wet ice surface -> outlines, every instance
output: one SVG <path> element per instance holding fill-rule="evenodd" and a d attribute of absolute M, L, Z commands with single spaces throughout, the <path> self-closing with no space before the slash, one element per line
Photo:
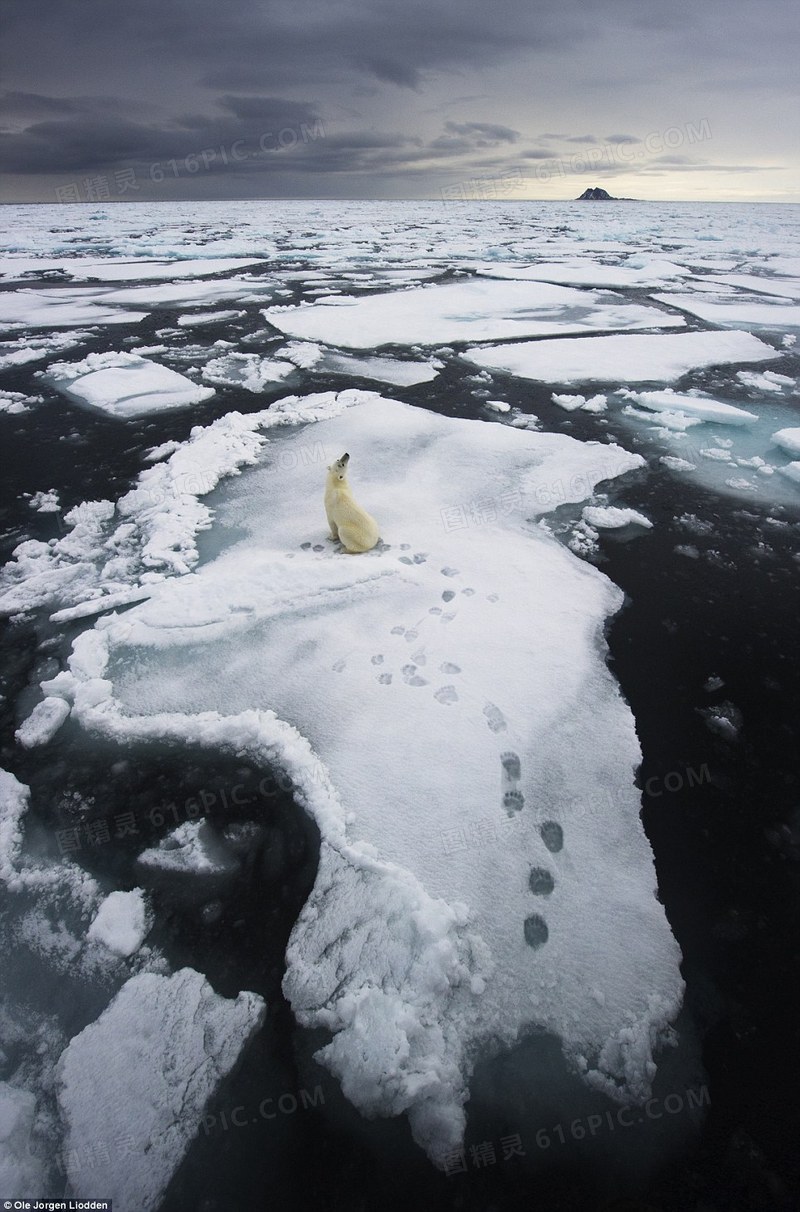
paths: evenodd
<path fill-rule="evenodd" d="M 291 770 L 297 798 L 323 834 L 316 884 L 289 944 L 286 992 L 300 1022 L 332 1032 L 320 1057 L 360 1111 L 410 1117 L 418 1142 L 434 1157 L 460 1142 L 471 1049 L 510 1043 L 525 1025 L 548 1029 L 581 1080 L 616 1097 L 641 1097 L 671 1064 L 663 1043 L 680 1000 L 675 944 L 656 900 L 651 856 L 636 815 L 634 724 L 590 635 L 619 603 L 608 579 L 577 557 L 602 562 L 612 543 L 648 552 L 666 531 L 688 579 L 724 569 L 729 556 L 703 511 L 761 509 L 764 533 L 753 546 L 763 576 L 792 537 L 800 490 L 797 433 L 797 242 L 788 208 L 626 207 L 598 214 L 584 207 L 501 204 L 488 208 L 403 203 L 198 206 L 106 208 L 19 208 L 1 245 L 10 253 L 0 311 L 7 330 L 0 352 L 9 436 L 24 457 L 14 479 L 28 495 L 8 504 L 9 534 L 26 540 L 2 578 L 2 608 L 35 623 L 53 655 L 8 681 L 5 766 L 53 765 L 105 731 L 124 752 L 131 736 L 170 746 L 176 770 L 189 742 Z M 23 1184 L 28 1136 L 51 1163 L 75 1133 L 96 1131 L 54 1104 L 54 1068 L 70 1040 L 93 1021 L 99 1029 L 81 1044 L 97 1064 L 114 992 L 139 971 L 159 982 L 208 963 L 207 941 L 256 850 L 267 872 L 284 843 L 255 816 L 237 835 L 178 819 L 155 836 L 109 840 L 104 855 L 132 846 L 129 880 L 109 861 L 99 885 L 53 845 L 53 825 L 27 809 L 24 791 L 3 782 L 0 871 L 10 893 L 4 942 L 54 980 L 83 982 L 86 1017 L 42 1026 L 42 1062 L 8 1071 L 9 1164 Z M 409 476 L 427 483 L 423 515 L 367 557 L 338 556 L 324 539 L 320 483 L 340 445 L 358 459 L 357 495 L 401 531 Z M 183 1085 L 201 1058 L 176 1035 L 174 1089 L 145 1093 L 167 1131 L 157 1167 L 121 1166 L 120 1206 L 158 1206 L 222 1074 L 211 1066 L 201 1096 L 185 1099 Z M 117 381 L 101 398 L 112 416 L 91 417 L 38 372 L 71 385 L 88 357 L 156 368 L 134 408 Z M 188 952 L 168 963 L 154 945 L 168 894 L 203 923 Z M 726 687 L 696 717 L 710 744 L 737 746 L 749 720 Z M 67 451 L 102 467 L 104 443 L 125 470 L 87 497 Z M 341 733 L 357 694 L 382 741 L 363 756 L 358 719 Z M 662 959 L 638 966 L 636 947 L 620 946 L 619 921 L 638 920 L 629 936 Z M 110 815 L 125 813 L 117 773 L 100 780 Z M 428 479 L 425 444 L 442 453 L 444 484 Z M 14 960 L 10 991 L 24 1002 L 27 961 Z M 603 814 L 586 813 L 602 755 Z M 572 694 L 589 707 L 593 729 L 581 743 L 582 714 L 565 706 Z M 669 484 L 674 518 L 648 499 Z M 460 439 L 456 417 L 473 418 L 475 443 Z M 58 1191 L 59 1173 L 45 1162 L 40 1181 Z M 620 865 L 633 874 L 628 896 L 615 886 Z M 255 988 L 244 971 L 224 998 Z M 401 436 L 405 400 L 420 414 Z M 56 502 L 50 514 L 28 508 L 35 496 Z M 550 612 L 561 599 L 574 602 L 574 617 Z M 343 390 L 379 386 L 392 400 Z M 591 899 L 601 870 L 610 898 Z M 522 429 L 534 411 L 544 434 Z M 533 524 L 543 516 L 561 547 Z M 59 674 L 75 642 L 72 673 Z"/>

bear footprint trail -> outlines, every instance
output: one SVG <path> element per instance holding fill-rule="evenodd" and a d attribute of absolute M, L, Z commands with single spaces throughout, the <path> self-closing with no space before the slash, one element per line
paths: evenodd
<path fill-rule="evenodd" d="M 520 788 L 521 776 L 521 763 L 519 755 L 508 749 L 500 754 L 501 767 L 502 803 L 509 817 L 522 810 L 525 800 Z M 549 931 L 545 918 L 539 913 L 530 913 L 523 922 L 523 932 L 526 943 L 533 949 L 541 947 L 549 939 Z M 528 885 L 530 893 L 537 897 L 550 897 L 555 887 L 555 880 L 552 873 L 544 867 L 532 866 L 529 872 Z M 539 833 L 543 843 L 549 852 L 556 853 L 563 848 L 563 830 L 557 822 L 549 820 L 539 824 Z M 488 704 L 485 714 L 489 715 L 489 710 L 494 705 Z"/>
<path fill-rule="evenodd" d="M 510 818 L 524 807 L 524 797 L 519 788 L 521 773 L 521 765 L 519 757 L 515 752 L 507 751 L 501 754 L 502 780 L 503 787 L 502 804 Z"/>

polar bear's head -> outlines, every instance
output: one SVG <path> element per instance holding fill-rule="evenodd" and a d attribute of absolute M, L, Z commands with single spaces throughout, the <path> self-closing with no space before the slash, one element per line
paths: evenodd
<path fill-rule="evenodd" d="M 340 459 L 328 467 L 328 471 L 333 474 L 334 478 L 341 480 L 346 479 L 347 470 L 347 466 L 350 458 L 349 453 L 345 453 Z"/>

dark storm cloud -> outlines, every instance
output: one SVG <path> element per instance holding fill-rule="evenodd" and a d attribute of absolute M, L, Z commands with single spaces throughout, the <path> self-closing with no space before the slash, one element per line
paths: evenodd
<path fill-rule="evenodd" d="M 764 86 L 764 129 L 775 129 L 768 108 L 795 72 L 788 0 L 767 0 L 757 11 L 749 0 L 676 0 L 668 7 L 659 0 L 560 0 L 493 0 L 406 0 L 226 0 L 140 0 L 116 4 L 101 0 L 2 0 L 7 109 L 0 144 L 9 171 L 24 175 L 93 172 L 196 155 L 206 148 L 227 148 L 241 140 L 256 150 L 237 168 L 218 155 L 208 173 L 242 175 L 289 173 L 289 164 L 258 145 L 265 133 L 325 122 L 324 137 L 300 138 L 292 146 L 292 173 L 318 179 L 308 192 L 325 194 L 326 174 L 363 174 L 358 191 L 368 197 L 382 174 L 418 173 L 461 161 L 464 174 L 483 162 L 480 151 L 497 151 L 497 165 L 531 163 L 584 144 L 587 148 L 636 144 L 663 113 L 662 130 L 685 118 L 704 119 L 695 97 L 742 99 L 748 122 L 758 111 L 758 87 Z M 603 129 L 638 128 L 637 114 L 648 115 L 640 134 L 602 134 Z M 731 161 L 757 157 L 752 144 L 726 153 Z M 536 115 L 562 133 L 536 134 Z M 660 171 L 689 172 L 689 165 L 663 162 Z M 365 98 L 363 115 L 352 109 L 353 100 Z M 346 124 L 371 128 L 344 134 Z M 427 93 L 436 104 L 416 105 Z M 436 127 L 447 112 L 454 120 Z"/>

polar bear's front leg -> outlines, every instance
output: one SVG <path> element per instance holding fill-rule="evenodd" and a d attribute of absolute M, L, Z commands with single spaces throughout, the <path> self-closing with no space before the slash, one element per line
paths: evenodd
<path fill-rule="evenodd" d="M 333 541 L 338 541 L 339 537 L 338 528 L 332 517 L 331 512 L 326 509 L 326 514 L 330 530 L 330 539 Z"/>

